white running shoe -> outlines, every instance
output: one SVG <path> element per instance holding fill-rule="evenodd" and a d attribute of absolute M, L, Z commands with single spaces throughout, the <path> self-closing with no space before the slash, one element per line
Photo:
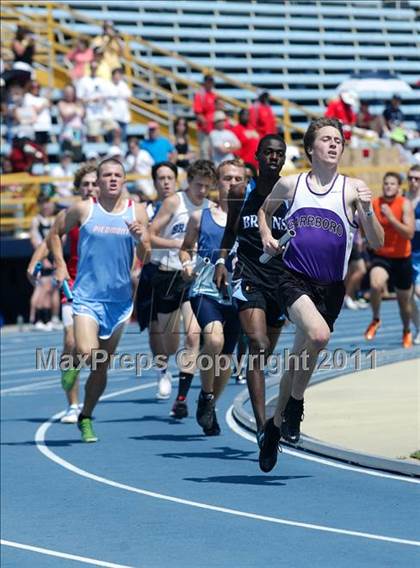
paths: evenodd
<path fill-rule="evenodd" d="M 54 330 L 61 330 L 63 329 L 63 325 L 59 318 L 57 316 L 53 316 L 50 323 L 51 323 L 53 331 Z"/>
<path fill-rule="evenodd" d="M 359 309 L 367 309 L 369 306 L 368 302 L 363 298 L 359 298 L 356 302 L 358 306 Z"/>
<path fill-rule="evenodd" d="M 416 334 L 413 340 L 413 344 L 416 345 L 420 345 L 420 331 L 419 329 L 416 333 Z"/>
<path fill-rule="evenodd" d="M 345 296 L 344 300 L 344 304 L 346 308 L 353 310 L 358 310 L 359 308 L 359 306 L 357 302 L 350 297 L 349 296 Z"/>
<path fill-rule="evenodd" d="M 76 424 L 78 420 L 79 413 L 80 411 L 78 405 L 70 405 L 68 408 L 66 413 L 60 420 L 61 423 L 70 424 Z"/>
<path fill-rule="evenodd" d="M 172 390 L 172 374 L 167 370 L 164 374 L 160 374 L 158 381 L 158 387 L 156 395 L 156 398 L 160 400 L 165 400 L 170 398 Z"/>
<path fill-rule="evenodd" d="M 38 321 L 34 324 L 33 329 L 36 331 L 52 331 L 52 326 L 51 322 L 45 323 L 41 321 Z"/>

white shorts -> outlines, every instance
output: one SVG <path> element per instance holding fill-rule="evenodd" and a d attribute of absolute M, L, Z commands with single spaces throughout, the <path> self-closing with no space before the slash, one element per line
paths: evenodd
<path fill-rule="evenodd" d="M 73 316 L 73 309 L 72 304 L 73 303 L 69 302 L 67 303 L 63 303 L 62 306 L 62 320 L 64 328 L 70 327 L 74 325 Z"/>

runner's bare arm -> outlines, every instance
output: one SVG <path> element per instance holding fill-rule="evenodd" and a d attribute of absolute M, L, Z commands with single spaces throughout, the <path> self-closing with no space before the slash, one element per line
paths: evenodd
<path fill-rule="evenodd" d="M 363 180 L 357 179 L 349 179 L 350 183 L 354 193 L 354 199 L 353 204 L 359 215 L 359 219 L 369 247 L 373 249 L 379 248 L 383 245 L 384 239 L 384 231 L 373 210 L 372 203 L 373 196 L 371 191 Z"/>
<path fill-rule="evenodd" d="M 228 209 L 226 226 L 221 243 L 221 249 L 219 253 L 219 258 L 222 259 L 216 266 L 215 270 L 214 281 L 217 287 L 221 289 L 227 285 L 228 279 L 228 273 L 224 263 L 226 260 L 236 240 L 237 233 L 240 220 L 240 214 L 244 201 L 246 190 L 246 183 L 241 183 L 231 187 L 228 196 Z"/>
<path fill-rule="evenodd" d="M 188 222 L 184 239 L 179 252 L 179 256 L 183 269 L 183 275 L 184 280 L 189 281 L 193 278 L 192 252 L 195 248 L 198 238 L 202 211 L 197 211 L 193 213 Z"/>
<path fill-rule="evenodd" d="M 168 225 L 172 216 L 176 210 L 179 204 L 179 198 L 176 194 L 165 198 L 157 214 L 151 223 L 149 227 L 152 249 L 167 249 L 180 248 L 182 241 L 181 239 L 166 239 L 160 236 L 161 231 Z"/>
<path fill-rule="evenodd" d="M 267 197 L 262 206 L 258 212 L 258 221 L 259 229 L 264 250 L 264 252 L 274 256 L 278 251 L 278 244 L 277 240 L 273 238 L 270 227 L 272 226 L 272 217 L 275 211 L 280 207 L 281 203 L 292 199 L 297 180 L 297 175 L 283 177 L 276 183 L 272 191 Z"/>
<path fill-rule="evenodd" d="M 58 215 L 52 227 L 48 236 L 48 245 L 53 255 L 56 266 L 56 271 L 55 278 L 59 284 L 69 277 L 63 253 L 62 236 L 67 233 L 73 228 L 80 225 L 88 216 L 90 209 L 90 202 L 86 202 L 80 201 L 66 211 L 64 218 L 62 216 Z"/>

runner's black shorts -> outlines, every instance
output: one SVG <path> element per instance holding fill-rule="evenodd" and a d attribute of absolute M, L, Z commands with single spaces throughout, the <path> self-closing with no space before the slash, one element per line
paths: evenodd
<path fill-rule="evenodd" d="M 371 260 L 371 270 L 375 267 L 381 267 L 388 273 L 391 284 L 396 288 L 402 290 L 408 290 L 411 288 L 413 281 L 413 274 L 412 257 L 410 256 L 406 258 L 392 258 L 379 256 L 374 254 Z"/>
<path fill-rule="evenodd" d="M 142 331 L 149 327 L 151 321 L 155 320 L 156 316 L 153 313 L 153 303 L 154 297 L 152 281 L 154 276 L 158 270 L 158 264 L 148 263 L 142 267 L 136 296 L 137 312 L 137 317 L 141 332 Z"/>
<path fill-rule="evenodd" d="M 277 287 L 274 282 L 272 286 L 264 285 L 260 282 L 258 285 L 248 278 L 243 278 L 232 282 L 233 288 L 233 297 L 239 312 L 250 309 L 260 309 L 264 311 L 266 315 L 267 326 L 273 328 L 280 328 L 284 325 L 285 319 L 285 313 L 278 297 Z"/>
<path fill-rule="evenodd" d="M 173 312 L 180 308 L 184 302 L 189 301 L 189 284 L 184 281 L 180 271 L 165 271 L 158 269 L 152 279 L 152 286 L 154 290 L 153 307 L 153 312 L 152 316 L 155 320 L 158 313 L 168 314 Z"/>
<path fill-rule="evenodd" d="M 312 280 L 300 273 L 291 270 L 283 266 L 279 273 L 278 282 L 278 290 L 279 300 L 285 313 L 288 315 L 288 309 L 302 296 L 307 294 L 327 323 L 331 332 L 333 331 L 334 324 L 340 312 L 343 303 L 345 292 L 345 287 L 343 281 L 328 283 L 320 283 Z"/>

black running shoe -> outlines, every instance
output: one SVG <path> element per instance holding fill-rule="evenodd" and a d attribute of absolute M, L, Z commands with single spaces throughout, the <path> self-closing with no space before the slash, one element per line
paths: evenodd
<path fill-rule="evenodd" d="M 207 398 L 200 393 L 198 400 L 196 415 L 196 419 L 199 425 L 205 430 L 211 430 L 213 423 L 215 412 L 215 402 L 214 397 Z"/>
<path fill-rule="evenodd" d="M 276 465 L 281 434 L 280 429 L 275 426 L 273 418 L 270 418 L 266 423 L 264 427 L 259 456 L 259 465 L 261 470 L 266 473 L 270 472 L 274 467 Z"/>
<path fill-rule="evenodd" d="M 287 441 L 293 444 L 299 443 L 300 435 L 300 424 L 303 419 L 304 407 L 304 400 L 297 400 L 292 397 L 290 397 L 282 415 L 281 436 Z"/>
<path fill-rule="evenodd" d="M 203 427 L 204 434 L 207 436 L 216 436 L 220 435 L 221 431 L 220 427 L 218 423 L 216 413 L 214 409 L 213 416 L 213 424 L 211 428 L 209 429 L 204 429 Z"/>
<path fill-rule="evenodd" d="M 171 416 L 177 419 L 182 419 L 187 417 L 188 415 L 188 409 L 187 405 L 186 398 L 181 396 L 178 396 L 175 401 L 171 410 L 170 415 Z"/>

